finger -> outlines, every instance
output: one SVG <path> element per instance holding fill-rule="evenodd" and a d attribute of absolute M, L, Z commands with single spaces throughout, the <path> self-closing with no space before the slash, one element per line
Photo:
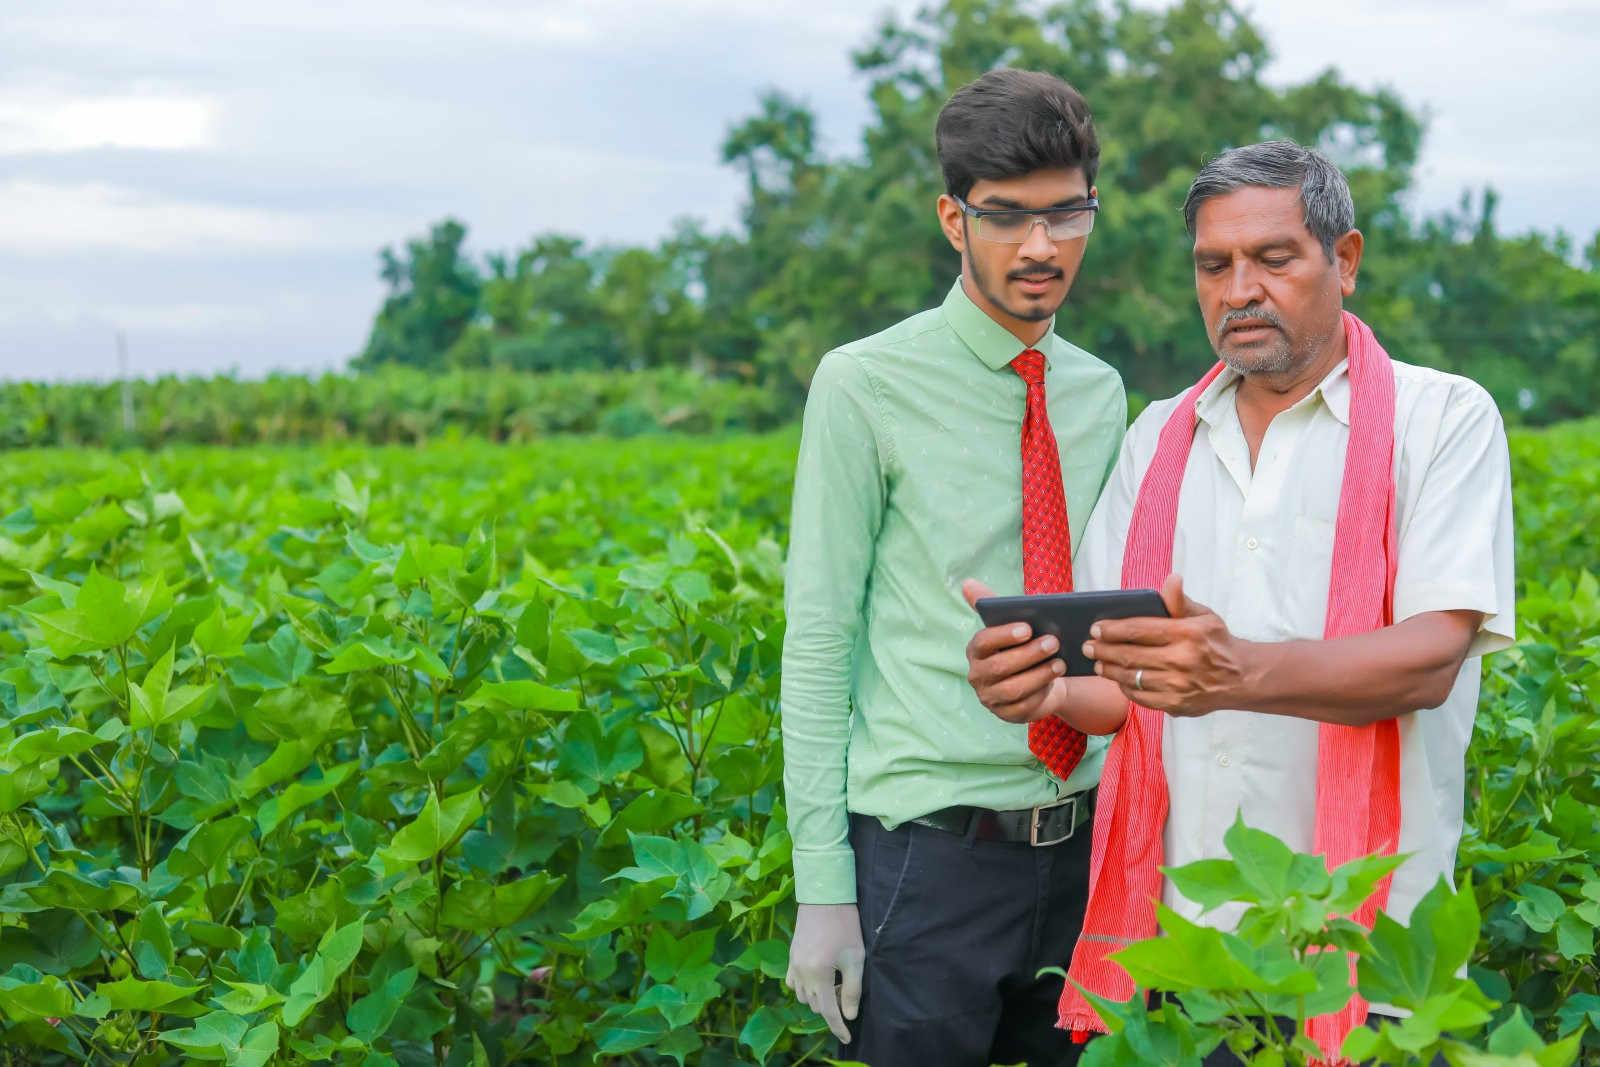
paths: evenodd
<path fill-rule="evenodd" d="M 842 980 L 840 991 L 840 1000 L 843 1017 L 848 1020 L 854 1020 L 858 1015 L 861 998 L 863 965 L 861 961 L 847 961 L 841 968 Z"/>
<path fill-rule="evenodd" d="M 1108 664 L 1102 661 L 1096 665 L 1097 672 L 1120 686 L 1128 698 L 1149 707 L 1158 707 L 1150 701 L 1160 701 L 1165 696 L 1171 696 L 1166 686 L 1176 683 L 1176 676 L 1158 669 L 1125 667 Z M 1140 684 L 1136 688 L 1135 681 Z"/>
<path fill-rule="evenodd" d="M 1013 677 L 1041 666 L 1048 666 L 1047 662 L 1059 652 L 1059 640 L 1052 635 L 1044 635 L 1034 641 L 975 660 L 969 658 L 969 679 L 976 689 L 982 690 L 1000 684 Z"/>
<path fill-rule="evenodd" d="M 1088 643 L 1085 647 L 1085 655 L 1095 662 L 1126 669 L 1129 673 L 1142 667 L 1147 671 L 1177 669 L 1172 646 L 1133 644 L 1120 644 L 1101 641 Z"/>
<path fill-rule="evenodd" d="M 834 1036 L 847 1045 L 850 1039 L 850 1034 L 844 1023 L 839 1002 L 833 987 L 830 986 L 820 991 L 818 1010 L 827 1023 Z"/>
<path fill-rule="evenodd" d="M 1183 581 L 1181 575 L 1175 573 L 1168 575 L 1161 588 L 1161 597 L 1167 609 L 1168 615 L 1173 618 L 1179 618 L 1189 614 L 1186 610 L 1186 598 L 1183 592 Z"/>
<path fill-rule="evenodd" d="M 976 602 L 980 599 L 994 596 L 994 592 L 981 582 L 975 579 L 967 579 L 961 583 L 961 591 L 969 606 L 976 610 Z"/>
<path fill-rule="evenodd" d="M 1216 614 L 1209 607 L 1191 598 L 1184 592 L 1181 575 L 1173 574 L 1168 577 L 1162 588 L 1162 597 L 1170 615 L 1174 618 Z"/>
<path fill-rule="evenodd" d="M 968 643 L 968 658 L 987 658 L 997 653 L 1017 646 L 1028 640 L 1032 635 L 1032 629 L 1025 623 L 1014 623 L 980 629 Z"/>
<path fill-rule="evenodd" d="M 1147 617 L 1136 618 L 1099 620 L 1090 627 L 1091 642 L 1097 645 L 1108 644 L 1163 645 L 1173 641 L 1178 630 L 1173 620 Z"/>
<path fill-rule="evenodd" d="M 1054 680 L 1064 674 L 1065 666 L 1060 660 L 1052 657 L 1048 661 L 1018 673 L 1006 676 L 979 689 L 978 696 L 984 704 L 992 709 L 999 705 L 1016 705 L 1026 701 L 1037 702 L 1048 690 Z"/>

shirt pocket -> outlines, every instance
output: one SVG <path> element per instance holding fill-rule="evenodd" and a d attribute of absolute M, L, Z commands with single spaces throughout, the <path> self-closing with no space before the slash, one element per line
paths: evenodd
<path fill-rule="evenodd" d="M 1320 639 L 1325 631 L 1335 529 L 1335 523 L 1318 517 L 1301 514 L 1294 516 L 1291 528 L 1292 540 L 1287 552 L 1287 572 L 1280 586 L 1285 612 L 1280 621 L 1283 639 Z"/>

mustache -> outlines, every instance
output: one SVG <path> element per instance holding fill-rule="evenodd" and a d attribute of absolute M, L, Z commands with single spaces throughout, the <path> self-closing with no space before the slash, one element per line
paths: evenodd
<path fill-rule="evenodd" d="M 1034 267 L 1011 272 L 1007 276 L 1009 280 L 1038 279 L 1049 279 L 1061 277 L 1063 272 L 1059 269 L 1044 267 Z"/>
<path fill-rule="evenodd" d="M 1271 312 L 1253 305 L 1248 306 L 1227 312 L 1218 322 L 1216 332 L 1219 340 L 1227 333 L 1231 325 L 1240 322 L 1246 322 L 1256 325 L 1264 324 L 1283 331 L 1283 324 L 1280 318 Z"/>

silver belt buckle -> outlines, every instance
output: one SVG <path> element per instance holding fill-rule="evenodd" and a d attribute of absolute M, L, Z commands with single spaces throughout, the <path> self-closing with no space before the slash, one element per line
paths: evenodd
<path fill-rule="evenodd" d="M 1047 847 L 1061 843 L 1071 838 L 1075 832 L 1077 824 L 1076 807 L 1081 794 L 1074 794 L 1069 797 L 1049 804 L 1036 806 L 1031 809 L 1029 842 L 1032 847 Z M 1065 833 L 1054 839 L 1041 840 L 1039 836 L 1042 816 L 1043 813 L 1069 804 L 1074 806 L 1068 821 L 1068 828 Z"/>

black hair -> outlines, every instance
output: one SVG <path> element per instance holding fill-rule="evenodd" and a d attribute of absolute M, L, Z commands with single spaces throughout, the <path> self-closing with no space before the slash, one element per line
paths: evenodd
<path fill-rule="evenodd" d="M 976 181 L 1014 179 L 1047 168 L 1081 168 L 1091 188 L 1097 173 L 1100 149 L 1090 110 L 1082 95 L 1063 79 L 1041 72 L 1004 68 L 989 71 L 956 91 L 942 108 L 936 122 L 935 143 L 948 194 L 965 199 Z"/>

